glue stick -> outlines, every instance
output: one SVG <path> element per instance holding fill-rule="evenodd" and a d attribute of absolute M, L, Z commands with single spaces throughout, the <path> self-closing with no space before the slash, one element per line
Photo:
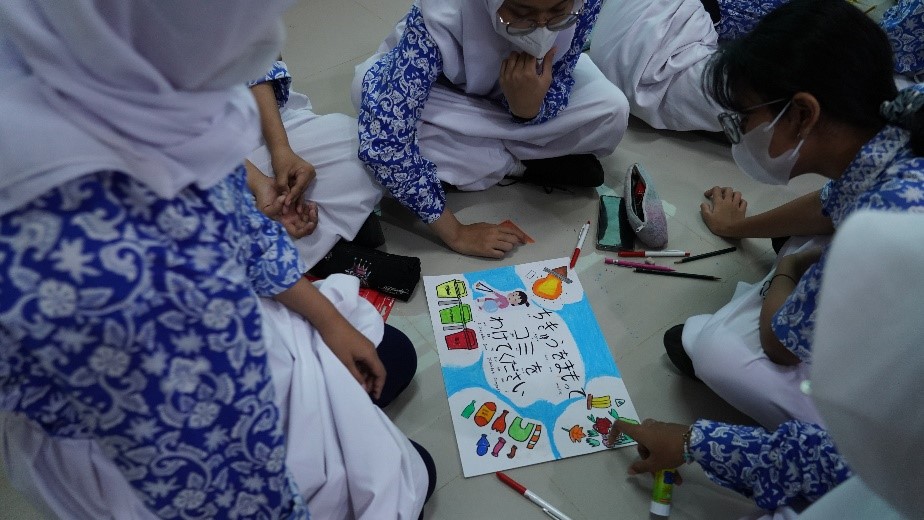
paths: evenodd
<path fill-rule="evenodd" d="M 673 485 L 676 473 L 675 470 L 669 469 L 660 470 L 655 473 L 654 484 L 652 491 L 652 497 L 650 507 L 650 513 L 660 516 L 669 516 L 671 507 Z"/>

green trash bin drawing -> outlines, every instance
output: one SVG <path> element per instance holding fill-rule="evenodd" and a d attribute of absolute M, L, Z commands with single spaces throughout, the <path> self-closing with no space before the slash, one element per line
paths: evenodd
<path fill-rule="evenodd" d="M 459 304 L 446 308 L 439 310 L 441 324 L 464 324 L 472 321 L 471 307 L 467 304 Z"/>
<path fill-rule="evenodd" d="M 467 287 L 462 280 L 454 279 L 449 281 L 436 285 L 437 298 L 460 298 L 468 295 Z"/>

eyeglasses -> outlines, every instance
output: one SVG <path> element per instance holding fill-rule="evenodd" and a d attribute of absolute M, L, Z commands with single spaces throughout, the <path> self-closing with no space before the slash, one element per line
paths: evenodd
<path fill-rule="evenodd" d="M 531 33 L 540 27 L 544 27 L 549 30 L 556 32 L 564 30 L 574 25 L 578 21 L 584 6 L 582 0 L 580 8 L 575 11 L 573 2 L 569 12 L 549 18 L 543 23 L 527 18 L 518 19 L 510 21 L 506 21 L 499 13 L 497 15 L 500 22 L 506 26 L 506 32 L 512 36 L 523 36 Z"/>
<path fill-rule="evenodd" d="M 741 142 L 741 138 L 743 131 L 743 120 L 742 116 L 750 113 L 759 108 L 784 101 L 789 98 L 780 98 L 752 106 L 737 112 L 724 112 L 719 115 L 718 119 L 728 140 L 733 144 L 737 144 Z"/>

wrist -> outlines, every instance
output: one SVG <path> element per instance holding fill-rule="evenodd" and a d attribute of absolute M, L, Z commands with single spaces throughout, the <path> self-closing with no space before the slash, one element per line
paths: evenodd
<path fill-rule="evenodd" d="M 288 141 L 284 140 L 271 143 L 267 141 L 267 148 L 269 152 L 272 164 L 287 159 L 293 155 L 295 155 Z"/>
<path fill-rule="evenodd" d="M 519 107 L 515 109 L 514 107 L 510 107 L 510 113 L 514 120 L 518 122 L 527 122 L 531 121 L 536 118 L 539 114 L 541 110 L 541 105 L 531 110 L 529 109 L 524 109 Z"/>
<path fill-rule="evenodd" d="M 436 220 L 429 224 L 431 228 L 437 235 L 441 239 L 447 244 L 452 244 L 457 238 L 462 225 L 456 218 L 452 212 L 447 208 Z"/>

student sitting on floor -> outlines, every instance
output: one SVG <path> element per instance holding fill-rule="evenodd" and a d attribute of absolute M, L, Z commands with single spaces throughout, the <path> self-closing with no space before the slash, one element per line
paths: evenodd
<path fill-rule="evenodd" d="M 220 0 L 136 2 L 117 0 L 65 1 L 5 0 L 0 4 L 0 153 L 6 161 L 0 181 L 0 443 L 10 481 L 51 518 L 309 518 L 417 518 L 435 480 L 427 451 L 411 443 L 375 405 L 391 399 L 411 381 L 417 355 L 404 335 L 385 326 L 376 311 L 358 295 L 357 279 L 340 275 L 316 288 L 302 276 L 306 266 L 281 226 L 258 211 L 247 188 L 243 157 L 253 149 L 259 134 L 258 108 L 244 82 L 266 71 L 282 45 L 281 15 L 291 1 Z"/>
<path fill-rule="evenodd" d="M 638 441 L 641 458 L 630 465 L 630 475 L 678 467 L 696 461 L 711 480 L 753 499 L 761 508 L 774 511 L 774 518 L 793 518 L 794 510 L 825 495 L 802 514 L 807 517 L 823 519 L 860 518 L 882 520 L 921 518 L 924 513 L 922 493 L 908 492 L 922 483 L 919 467 L 924 460 L 918 447 L 924 429 L 924 417 L 919 411 L 924 333 L 920 319 L 924 310 L 924 268 L 908 258 L 920 258 L 924 250 L 924 216 L 863 210 L 849 217 L 833 242 L 821 291 L 815 347 L 817 361 L 804 387 L 819 408 L 828 431 L 818 425 L 795 420 L 768 429 L 698 420 L 690 426 L 646 420 L 639 426 L 617 421 L 610 435 L 626 434 Z"/>
<path fill-rule="evenodd" d="M 526 239 L 521 232 L 490 223 L 462 224 L 447 204 L 441 181 L 465 190 L 484 190 L 511 174 L 541 185 L 599 186 L 603 181 L 603 170 L 595 157 L 611 154 L 627 128 L 628 108 L 625 98 L 582 53 L 603 0 L 416 0 L 409 13 L 369 60 L 357 67 L 353 85 L 353 101 L 359 113 L 359 154 L 381 184 L 457 253 L 500 258 Z"/>
<path fill-rule="evenodd" d="M 845 0 L 794 0 L 766 16 L 749 35 L 722 48 L 708 69 L 713 96 L 731 112 L 722 115 L 726 133 L 733 146 L 733 156 L 744 173 L 764 183 L 785 184 L 790 178 L 814 172 L 830 179 L 820 191 L 760 215 L 745 218 L 746 204 L 730 187 L 710 190 L 711 202 L 702 205 L 703 216 L 713 229 L 720 223 L 749 231 L 745 236 L 793 236 L 781 254 L 775 269 L 759 284 L 740 283 L 731 301 L 714 314 L 695 316 L 665 333 L 665 346 L 672 361 L 685 373 L 697 376 L 725 400 L 770 429 L 789 419 L 819 422 L 818 412 L 798 387 L 810 368 L 817 295 L 826 258 L 817 241 L 805 235 L 831 234 L 848 215 L 862 208 L 898 212 L 920 212 L 924 207 L 924 127 L 924 84 L 896 92 L 892 77 L 892 51 L 881 28 Z"/>
<path fill-rule="evenodd" d="M 720 44 L 740 38 L 749 32 L 762 17 L 789 0 L 607 0 L 596 26 L 588 53 L 600 69 L 627 97 L 633 114 L 657 129 L 721 131 L 717 117 L 723 109 L 709 98 L 703 87 L 702 77 L 706 64 Z M 896 84 L 899 88 L 906 87 L 918 77 L 924 81 L 924 0 L 900 0 L 884 13 L 880 9 L 869 14 L 877 18 L 888 37 L 896 57 L 894 68 Z"/>

